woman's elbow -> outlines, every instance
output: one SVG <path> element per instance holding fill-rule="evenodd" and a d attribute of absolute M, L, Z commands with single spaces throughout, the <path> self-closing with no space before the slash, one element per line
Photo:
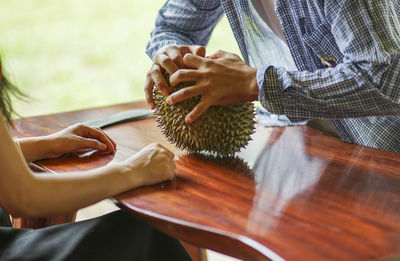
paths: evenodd
<path fill-rule="evenodd" d="M 17 193 L 13 193 L 13 195 L 7 198 L 3 204 L 2 202 L 2 206 L 11 216 L 16 217 L 35 217 L 40 216 L 39 209 L 34 202 L 34 200 L 27 195 Z"/>

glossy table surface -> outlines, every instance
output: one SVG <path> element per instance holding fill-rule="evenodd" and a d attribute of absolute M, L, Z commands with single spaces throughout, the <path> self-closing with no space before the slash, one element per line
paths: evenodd
<path fill-rule="evenodd" d="M 211 249 L 246 260 L 355 260 L 400 258 L 400 158 L 398 154 L 345 143 L 307 126 L 266 128 L 259 125 L 248 147 L 238 154 L 236 158 L 222 159 L 204 155 L 189 155 L 177 149 L 166 141 L 152 118 L 110 127 L 105 130 L 118 144 L 116 155 L 89 152 L 81 155 L 68 155 L 58 159 L 41 161 L 35 164 L 49 171 L 56 172 L 89 169 L 106 164 L 112 160 L 123 160 L 150 143 L 156 141 L 171 149 L 176 155 L 176 177 L 174 181 L 137 189 L 114 197 L 118 203 L 163 231 L 195 245 Z M 78 121 L 85 121 L 129 109 L 146 107 L 143 102 L 133 103 L 23 119 L 16 121 L 15 135 L 22 136 L 42 135 L 53 132 Z"/>

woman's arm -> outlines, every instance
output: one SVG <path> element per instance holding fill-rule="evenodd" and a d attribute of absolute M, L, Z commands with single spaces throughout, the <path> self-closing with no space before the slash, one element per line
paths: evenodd
<path fill-rule="evenodd" d="M 4 122 L 0 120 L 0 165 L 2 169 L 0 175 L 0 203 L 12 216 L 39 216 L 60 214 L 72 211 L 89 205 L 103 199 L 140 186 L 154 184 L 174 177 L 174 169 L 173 154 L 159 145 L 153 144 L 148 146 L 124 162 L 110 164 L 90 171 L 51 175 L 35 175 L 29 169 L 22 155 L 16 147 L 10 135 Z"/>
<path fill-rule="evenodd" d="M 108 135 L 99 128 L 94 128 L 81 124 L 75 124 L 56 133 L 45 136 L 35 137 L 16 139 L 20 146 L 25 159 L 27 162 L 31 162 L 42 159 L 49 158 L 55 158 L 67 153 L 77 151 L 81 149 L 92 149 L 102 151 L 108 151 L 115 154 L 116 145 Z"/>

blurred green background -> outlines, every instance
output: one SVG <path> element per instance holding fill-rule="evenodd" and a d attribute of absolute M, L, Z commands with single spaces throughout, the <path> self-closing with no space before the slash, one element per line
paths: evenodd
<path fill-rule="evenodd" d="M 60 112 L 132 101 L 144 99 L 143 87 L 146 73 L 151 65 L 151 60 L 145 53 L 145 47 L 153 28 L 156 15 L 165 0 L 140 1 L 136 0 L 71 0 L 67 1 L 55 0 L 2 0 L 0 4 L 0 50 L 5 68 L 11 80 L 33 99 L 28 102 L 14 101 L 16 109 L 22 117 Z M 239 53 L 236 43 L 225 16 L 215 30 L 207 49 L 208 54 L 220 49 Z"/>

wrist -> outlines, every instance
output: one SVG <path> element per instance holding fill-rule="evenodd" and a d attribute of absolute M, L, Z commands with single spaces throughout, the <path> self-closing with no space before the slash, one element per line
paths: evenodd
<path fill-rule="evenodd" d="M 44 137 L 29 137 L 31 138 L 26 138 L 18 139 L 18 143 L 26 161 L 28 162 L 32 162 L 38 160 L 46 158 L 50 151 L 49 149 L 50 145 L 48 140 Z"/>
<path fill-rule="evenodd" d="M 134 165 L 131 164 L 133 163 L 128 164 L 124 161 L 120 162 L 112 162 L 106 166 L 110 168 L 111 172 L 115 173 L 115 174 L 121 182 L 127 186 L 126 190 L 127 189 L 132 189 L 138 187 L 142 185 L 144 181 L 143 179 L 143 175 L 140 175 L 140 172 L 137 171 L 137 167 Z"/>

